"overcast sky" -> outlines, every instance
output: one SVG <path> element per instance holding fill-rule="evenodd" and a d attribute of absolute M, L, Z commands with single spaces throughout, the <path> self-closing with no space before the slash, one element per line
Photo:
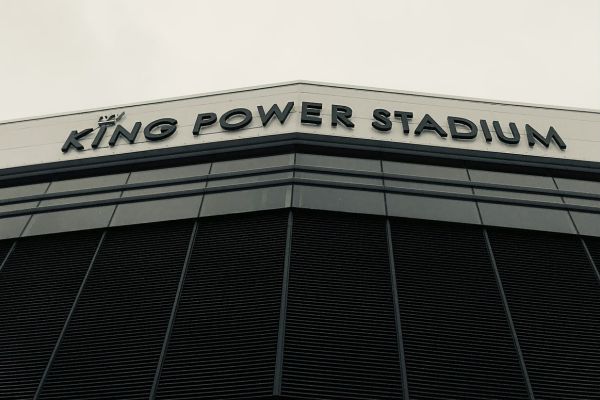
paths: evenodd
<path fill-rule="evenodd" d="M 0 46 L 2 53 L 0 68 L 0 120 L 5 120 L 111 106 L 298 79 L 530 103 L 600 109 L 600 0 L 427 0 L 353 1 L 215 0 L 211 1 L 157 0 L 61 0 L 0 0 Z"/>

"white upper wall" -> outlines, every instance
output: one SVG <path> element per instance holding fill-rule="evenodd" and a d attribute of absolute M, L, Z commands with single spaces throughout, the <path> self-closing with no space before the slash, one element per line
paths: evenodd
<path fill-rule="evenodd" d="M 0 124 L 0 169 L 93 157 L 102 157 L 118 154 L 294 132 L 369 139 L 385 142 L 394 142 L 566 159 L 600 162 L 600 112 L 585 110 L 566 110 L 541 106 L 501 104 L 488 101 L 442 97 L 373 89 L 342 87 L 324 84 L 298 82 L 271 86 L 196 96 L 192 98 L 169 100 L 140 105 L 133 105 L 102 110 L 4 123 Z M 99 116 L 123 112 L 125 116 L 118 122 L 131 131 L 136 121 L 143 125 L 133 145 L 121 138 L 113 148 L 107 144 L 115 128 L 110 126 L 98 149 L 92 149 L 91 144 L 98 131 L 93 132 L 80 141 L 85 150 L 79 151 L 72 148 L 64 154 L 61 149 L 71 131 L 97 127 Z M 419 136 L 415 136 L 415 129 L 425 114 L 429 114 L 450 134 L 447 116 L 467 118 L 477 124 L 479 131 L 473 140 L 457 140 L 450 137 L 442 138 L 433 131 L 425 131 Z M 252 122 L 245 128 L 234 131 L 224 131 L 218 123 L 202 128 L 200 136 L 193 136 L 192 131 L 198 114 L 212 112 L 219 116 L 234 108 L 248 108 L 253 114 Z M 178 122 L 177 131 L 167 139 L 151 142 L 146 140 L 142 131 L 147 124 L 159 118 L 175 118 Z M 548 149 L 538 142 L 532 147 L 528 146 L 525 124 L 530 125 L 545 137 L 552 125 L 568 146 L 562 151 L 553 141 Z M 274 118 L 266 127 L 262 126 L 256 106 L 261 105 L 267 110 L 276 102 L 282 110 L 289 101 L 294 101 L 293 111 L 283 125 Z M 322 124 L 318 126 L 300 123 L 301 102 L 323 103 Z M 354 128 L 348 128 L 339 123 L 337 127 L 331 127 L 331 104 L 343 105 L 352 108 Z M 491 125 L 494 120 L 498 120 L 506 135 L 510 136 L 509 122 L 514 122 L 521 133 L 520 143 L 512 146 L 499 141 Z M 380 132 L 372 127 L 374 109 L 384 108 L 392 113 L 393 128 L 388 132 Z M 403 134 L 401 121 L 393 118 L 394 111 L 413 112 L 409 134 Z M 487 119 L 493 138 L 491 142 L 485 142 L 480 122 Z"/>

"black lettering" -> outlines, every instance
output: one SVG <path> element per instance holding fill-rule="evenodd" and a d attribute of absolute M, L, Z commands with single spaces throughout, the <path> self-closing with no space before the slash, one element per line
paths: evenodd
<path fill-rule="evenodd" d="M 490 131 L 486 120 L 480 120 L 480 123 L 482 128 L 483 134 L 487 143 L 492 141 L 492 136 Z"/>
<path fill-rule="evenodd" d="M 99 145 L 105 134 L 109 125 L 105 124 L 101 125 L 100 126 L 98 132 L 92 143 L 91 148 L 96 149 Z"/>
<path fill-rule="evenodd" d="M 513 137 L 509 137 L 505 136 L 500 125 L 498 121 L 493 121 L 493 126 L 497 136 L 501 142 L 508 144 L 518 144 L 520 140 L 520 134 L 515 124 L 511 122 L 509 125 Z"/>
<path fill-rule="evenodd" d="M 447 137 L 447 133 L 443 129 L 429 114 L 425 114 L 415 131 L 415 135 L 420 135 L 423 130 L 431 130 L 436 132 L 439 136 L 443 138 Z"/>
<path fill-rule="evenodd" d="M 533 128 L 529 124 L 525 124 L 529 147 L 533 147 L 536 140 L 543 144 L 547 149 L 553 139 L 562 151 L 566 149 L 566 145 L 557 132 L 552 126 L 549 129 L 547 136 L 545 137 L 540 134 Z"/>
<path fill-rule="evenodd" d="M 223 114 L 219 120 L 220 126 L 225 130 L 236 130 L 241 129 L 247 126 L 252 120 L 252 114 L 248 109 L 244 108 L 237 108 L 228 111 L 224 114 Z M 227 122 L 231 117 L 238 116 L 238 115 L 243 116 L 243 119 L 238 122 L 232 123 Z"/>
<path fill-rule="evenodd" d="M 332 126 L 337 127 L 338 121 L 347 127 L 352 128 L 355 126 L 353 122 L 349 121 L 352 116 L 352 109 L 349 107 L 341 105 L 332 105 L 332 123 L 331 121 Z"/>
<path fill-rule="evenodd" d="M 117 125 L 109 141 L 109 146 L 114 146 L 121 135 L 131 144 L 133 144 L 141 127 L 141 122 L 136 122 L 131 132 L 130 132 L 121 125 Z"/>
<path fill-rule="evenodd" d="M 409 122 L 408 120 L 413 118 L 413 113 L 411 112 L 395 111 L 393 116 L 397 119 L 401 119 L 403 128 L 403 133 L 408 134 L 409 132 Z"/>
<path fill-rule="evenodd" d="M 196 136 L 200 134 L 200 131 L 201 127 L 206 126 L 212 125 L 216 122 L 217 118 L 216 114 L 212 112 L 208 113 L 204 113 L 198 114 L 193 130 L 193 135 Z"/>
<path fill-rule="evenodd" d="M 448 121 L 451 137 L 454 139 L 464 140 L 475 139 L 477 134 L 478 130 L 477 126 L 471 121 L 465 118 L 449 116 L 447 119 Z M 469 129 L 469 132 L 458 132 L 456 124 L 459 124 L 465 126 Z"/>
<path fill-rule="evenodd" d="M 84 148 L 79 141 L 81 139 L 93 131 L 93 128 L 83 129 L 80 133 L 76 130 L 71 131 L 71 132 L 63 145 L 61 149 L 64 154 L 72 147 L 79 151 L 83 150 Z"/>
<path fill-rule="evenodd" d="M 289 115 L 294 105 L 294 102 L 288 102 L 282 112 L 277 104 L 275 104 L 265 113 L 263 106 L 258 106 L 258 110 L 261 120 L 263 126 L 266 126 L 275 115 L 281 124 L 283 124 Z"/>
<path fill-rule="evenodd" d="M 172 118 L 164 118 L 153 121 L 146 126 L 144 130 L 144 135 L 147 140 L 151 141 L 155 141 L 164 139 L 172 135 L 176 131 L 177 125 L 177 121 Z M 153 130 L 158 127 L 160 127 L 160 133 L 154 133 Z"/>
<path fill-rule="evenodd" d="M 375 109 L 373 112 L 373 118 L 376 120 L 372 122 L 372 126 L 379 131 L 385 132 L 390 131 L 392 127 L 392 123 L 389 118 L 391 114 L 388 110 L 384 109 Z"/>
<path fill-rule="evenodd" d="M 301 123 L 306 124 L 321 125 L 322 121 L 320 114 L 322 107 L 322 103 L 302 102 L 301 117 Z"/>

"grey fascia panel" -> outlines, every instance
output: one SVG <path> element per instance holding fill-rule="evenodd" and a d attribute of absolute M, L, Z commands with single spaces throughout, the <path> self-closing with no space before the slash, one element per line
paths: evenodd
<path fill-rule="evenodd" d="M 600 214 L 595 214 L 582 212 L 578 212 L 570 211 L 571 216 L 579 234 L 589 236 L 600 237 Z"/>
<path fill-rule="evenodd" d="M 207 186 L 208 188 L 216 187 L 232 185 L 253 183 L 260 182 L 266 182 L 283 179 L 292 178 L 294 174 L 290 171 L 288 172 L 268 173 L 260 175 L 254 175 L 236 178 L 230 178 L 214 180 L 209 180 Z"/>
<path fill-rule="evenodd" d="M 214 162 L 211 169 L 211 174 L 217 174 L 231 172 L 245 171 L 273 167 L 288 166 L 293 164 L 294 154 L 281 154 L 279 155 L 267 156 L 224 161 Z"/>
<path fill-rule="evenodd" d="M 119 204 L 110 224 L 110 226 L 117 226 L 139 224 L 153 222 L 176 220 L 193 218 L 197 217 L 202 203 L 203 195 L 197 196 L 189 196 L 174 198 Z"/>
<path fill-rule="evenodd" d="M 552 177 L 523 174 L 501 172 L 484 170 L 469 169 L 468 171 L 472 182 L 490 183 L 497 184 L 535 188 L 550 189 L 557 190 Z"/>
<path fill-rule="evenodd" d="M 344 169 L 352 171 L 360 171 L 381 172 L 381 163 L 379 160 L 369 159 L 363 159 L 348 157 L 331 156 L 300 153 L 296 153 L 296 165 L 301 166 L 323 167 Z"/>
<path fill-rule="evenodd" d="M 300 185 L 295 185 L 294 190 L 293 207 L 334 211 L 382 215 L 386 215 L 385 204 L 385 197 L 383 192 L 324 187 Z"/>
<path fill-rule="evenodd" d="M 465 168 L 460 168 L 412 163 L 389 161 L 383 160 L 382 163 L 384 173 L 403 175 L 426 178 L 439 178 L 462 181 L 469 181 L 469 176 Z"/>
<path fill-rule="evenodd" d="M 110 223 L 110 226 L 118 226 L 183 219 L 194 218 L 198 216 L 203 197 L 203 195 L 194 195 L 171 198 L 143 201 L 119 204 Z M 198 183 L 163 186 L 165 187 L 155 187 L 143 189 L 128 190 L 123 193 L 123 197 L 139 196 L 165 193 L 205 188 L 207 182 L 196 182 Z"/>
<path fill-rule="evenodd" d="M 127 183 L 130 184 L 150 182 L 155 182 L 165 180 L 183 178 L 189 178 L 208 175 L 210 168 L 210 163 L 198 164 L 167 168 L 147 170 L 132 172 Z"/>
<path fill-rule="evenodd" d="M 33 215 L 22 236 L 30 236 L 73 231 L 83 230 L 107 227 L 115 209 L 115 205 L 103 206 L 42 213 Z"/>
<path fill-rule="evenodd" d="M 22 216 L 12 217 L 0 219 L 0 240 L 16 238 L 20 237 L 27 223 L 31 217 L 30 215 L 26 215 Z"/>
<path fill-rule="evenodd" d="M 415 195 L 392 193 L 386 193 L 387 210 L 389 216 L 441 221 L 474 224 L 481 224 L 477 208 L 476 202 L 467 200 L 449 199 Z"/>
<path fill-rule="evenodd" d="M 574 234 L 577 233 L 568 212 L 569 211 L 545 208 L 481 202 L 478 202 L 479 209 L 481 214 L 482 221 L 484 225 L 525 229 Z"/>
<path fill-rule="evenodd" d="M 290 207 L 291 201 L 292 185 L 277 186 L 254 189 L 249 189 L 206 194 L 204 198 L 200 212 L 200 217 L 248 212 L 264 210 L 277 209 Z"/>
<path fill-rule="evenodd" d="M 560 190 L 592 194 L 596 194 L 600 195 L 600 182 L 592 181 L 581 180 L 562 178 L 554 178 L 557 186 Z"/>
<path fill-rule="evenodd" d="M 376 185 L 382 186 L 382 178 L 372 178 L 366 177 L 336 174 L 319 173 L 315 172 L 295 171 L 295 178 L 302 178 L 314 180 L 318 180 L 328 182 L 353 183 L 359 184 Z"/>

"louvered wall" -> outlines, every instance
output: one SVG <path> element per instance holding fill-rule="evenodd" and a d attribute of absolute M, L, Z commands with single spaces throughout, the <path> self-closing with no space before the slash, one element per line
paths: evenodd
<path fill-rule="evenodd" d="M 298 210 L 294 214 L 285 343 L 282 394 L 298 399 L 379 399 L 402 398 L 401 378 L 385 227 L 385 218 Z"/>
<path fill-rule="evenodd" d="M 0 272 L 0 399 L 29 399 L 33 397 L 83 279 L 88 269 L 100 238 L 100 232 L 93 231 L 21 239 Z M 3 243 L 2 253 L 6 253 L 6 243 Z"/>
<path fill-rule="evenodd" d="M 522 349 L 534 392 L 537 399 L 600 399 L 600 286 L 592 266 L 587 258 L 579 238 L 571 235 L 560 235 L 538 232 L 496 229 L 490 231 L 491 243 Z M 591 248 L 598 255 L 597 242 L 593 242 Z"/>
<path fill-rule="evenodd" d="M 282 395 L 292 399 L 401 399 L 406 389 L 412 399 L 528 399 L 523 373 L 481 227 L 400 219 L 390 219 L 402 341 L 398 340 L 385 218 L 370 216 L 294 209 L 288 286 L 283 282 L 289 210 L 204 218 L 200 219 L 157 389 L 159 399 L 210 398 L 271 398 L 279 383 L 276 367 L 279 340 L 283 350 Z M 40 398 L 149 398 L 193 231 L 191 220 L 108 229 L 41 392 Z M 536 399 L 600 399 L 600 281 L 578 236 L 493 228 L 488 235 Z M 19 239 L 10 255 L 11 242 L 0 242 L 0 260 L 6 259 L 0 272 L 0 398 L 32 399 L 101 239 L 102 231 L 87 231 Z M 600 240 L 584 238 L 592 258 L 600 265 Z M 406 358 L 407 385 L 403 388 L 400 343 Z M 287 294 L 286 320 L 280 320 L 281 298 Z"/>
<path fill-rule="evenodd" d="M 272 394 L 274 376 L 288 212 L 260 213 L 201 219 L 164 365 L 162 370 L 157 399 L 240 399 L 263 398 Z"/>
<path fill-rule="evenodd" d="M 187 249 L 193 222 L 182 222 L 141 225 L 111 230 L 107 235 L 97 256 L 46 382 L 41 393 L 41 399 L 84 399 L 93 398 L 116 399 L 147 399 L 149 396 Z"/>
<path fill-rule="evenodd" d="M 400 313 L 410 396 L 415 399 L 528 399 L 528 393 L 497 283 L 481 228 L 472 226 L 411 220 L 395 219 L 391 223 Z"/>

